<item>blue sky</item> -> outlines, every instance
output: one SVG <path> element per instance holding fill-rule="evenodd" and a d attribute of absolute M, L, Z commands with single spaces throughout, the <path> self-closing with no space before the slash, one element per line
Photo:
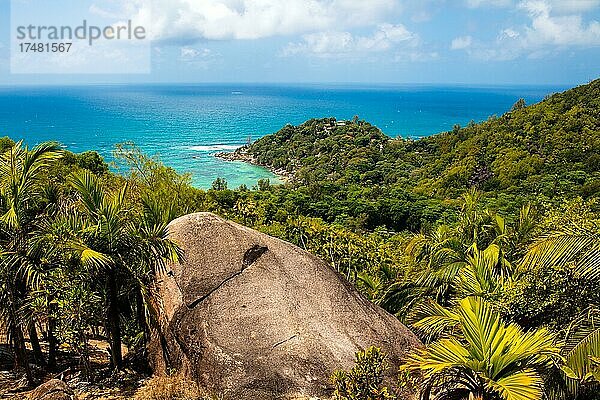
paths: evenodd
<path fill-rule="evenodd" d="M 88 14 L 108 18 L 129 18 L 148 27 L 152 34 L 152 72 L 148 74 L 119 75 L 115 74 L 51 74 L 11 75 L 10 70 L 10 1 L 0 0 L 0 84 L 122 83 L 126 82 L 320 82 L 491 84 L 572 84 L 584 83 L 600 76 L 600 0 L 262 0 L 56 0 L 45 3 L 47 7 L 30 7 L 32 21 L 59 10 L 66 20 L 75 21 Z"/>

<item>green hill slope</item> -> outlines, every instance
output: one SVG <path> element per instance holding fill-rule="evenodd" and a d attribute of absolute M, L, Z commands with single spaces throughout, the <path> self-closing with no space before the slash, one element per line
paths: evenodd
<path fill-rule="evenodd" d="M 392 139 L 367 122 L 355 120 L 342 122 L 331 119 L 311 120 L 299 126 L 288 126 L 251 144 L 246 150 L 258 163 L 275 168 L 283 168 L 295 175 L 295 186 L 320 186 L 324 185 L 404 188 L 412 193 L 443 198 L 454 198 L 466 189 L 475 186 L 486 192 L 517 196 L 532 195 L 548 197 L 582 195 L 587 197 L 597 194 L 600 189 L 600 79 L 590 83 L 550 97 L 540 103 L 527 107 L 521 102 L 516 103 L 512 110 L 500 117 L 462 128 L 456 126 L 454 130 L 418 140 Z"/>

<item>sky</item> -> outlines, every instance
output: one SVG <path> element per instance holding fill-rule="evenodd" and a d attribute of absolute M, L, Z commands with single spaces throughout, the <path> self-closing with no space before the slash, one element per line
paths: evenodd
<path fill-rule="evenodd" d="M 132 0 L 128 1 L 106 0 L 11 0 L 0 0 L 0 85 L 36 84 L 169 83 L 179 82 L 196 83 L 254 82 L 259 83 L 367 83 L 496 85 L 509 84 L 572 85 L 584 83 L 600 77 L 600 0 Z M 148 28 L 150 67 L 141 73 L 27 73 L 11 74 L 11 41 L 14 35 L 15 10 L 26 10 L 31 21 L 42 21 L 50 15 L 71 24 L 84 18 L 97 18 L 102 21 L 129 19 Z M 94 50 L 110 54 L 109 49 L 98 45 Z"/>

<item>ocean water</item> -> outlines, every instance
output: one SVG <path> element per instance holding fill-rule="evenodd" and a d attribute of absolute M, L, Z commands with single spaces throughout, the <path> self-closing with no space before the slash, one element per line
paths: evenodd
<path fill-rule="evenodd" d="M 278 130 L 287 123 L 299 124 L 310 118 L 335 117 L 339 119 L 351 119 L 355 114 L 377 126 L 390 136 L 421 137 L 452 129 L 452 125 L 485 120 L 490 116 L 503 114 L 521 97 L 529 104 L 539 101 L 549 94 L 566 89 L 562 87 L 511 87 L 421 86 L 399 85 L 390 86 L 328 85 L 241 85 L 151 85 L 36 87 L 0 87 L 0 136 L 7 135 L 14 139 L 24 139 L 30 146 L 46 140 L 58 140 L 71 151 L 96 150 L 109 159 L 116 143 L 133 142 L 148 154 L 158 155 L 163 162 L 181 172 L 191 172 L 195 186 L 207 189 L 217 177 L 224 177 L 232 188 L 244 184 L 251 187 L 261 178 L 268 178 L 277 183 L 277 178 L 265 169 L 238 162 L 227 162 L 214 157 L 214 152 L 230 151 L 246 143 Z"/>

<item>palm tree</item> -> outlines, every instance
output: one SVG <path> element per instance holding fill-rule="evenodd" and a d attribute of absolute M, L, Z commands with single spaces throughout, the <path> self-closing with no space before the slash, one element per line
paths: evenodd
<path fill-rule="evenodd" d="M 498 293 L 502 289 L 504 284 L 512 280 L 514 275 L 514 266 L 506 259 L 501 247 L 493 243 L 483 250 L 479 250 L 476 244 L 472 244 L 461 256 L 462 260 L 455 257 L 450 265 L 444 265 L 432 271 L 426 270 L 420 273 L 414 283 L 391 285 L 376 302 L 392 312 L 402 311 L 405 316 L 405 321 L 409 323 L 422 334 L 424 338 L 431 339 L 438 336 L 445 326 L 437 325 L 433 328 L 426 323 L 420 324 L 422 320 L 428 321 L 445 317 L 444 307 L 454 307 L 458 300 L 471 296 L 480 296 L 484 298 L 488 298 Z M 399 310 L 394 308 L 396 302 L 401 302 L 404 306 Z"/>
<path fill-rule="evenodd" d="M 565 364 L 562 369 L 567 378 L 567 386 L 569 390 L 573 395 L 577 395 L 582 389 L 589 388 L 596 389 L 600 388 L 600 310 L 595 308 L 591 308 L 577 317 L 571 324 L 567 331 L 563 353 L 565 360 Z"/>
<path fill-rule="evenodd" d="M 2 319 L 9 332 L 10 338 L 15 348 L 16 364 L 18 368 L 24 368 L 28 379 L 31 383 L 32 379 L 26 355 L 24 335 L 21 326 L 29 326 L 30 340 L 38 358 L 41 352 L 34 322 L 26 319 L 22 313 L 22 307 L 30 289 L 27 284 L 27 272 L 29 264 L 27 256 L 31 234 L 35 229 L 45 207 L 43 198 L 44 186 L 43 178 L 49 167 L 62 156 L 62 151 L 56 143 L 43 143 L 30 150 L 20 142 L 0 155 L 0 296 L 6 305 L 0 313 Z"/>
<path fill-rule="evenodd" d="M 78 254 L 76 250 L 82 246 L 77 238 L 77 234 L 83 230 L 83 221 L 79 216 L 68 213 L 73 206 L 70 201 L 65 204 L 55 204 L 53 212 L 46 213 L 46 217 L 39 222 L 37 230 L 33 233 L 28 252 L 30 263 L 28 270 L 28 282 L 32 290 L 31 296 L 32 313 L 37 312 L 46 323 L 46 335 L 48 342 L 48 359 L 47 363 L 50 368 L 54 367 L 56 363 L 57 340 L 56 336 L 57 316 L 57 299 L 60 291 L 64 286 L 65 277 L 70 274 L 79 261 Z M 35 310 L 36 305 L 42 309 Z"/>
<path fill-rule="evenodd" d="M 453 279 L 454 295 L 448 302 L 449 309 L 430 298 L 426 298 L 414 305 L 406 320 L 418 334 L 426 341 L 430 341 L 443 335 L 455 331 L 458 321 L 457 314 L 449 310 L 456 308 L 459 300 L 476 296 L 485 299 L 497 294 L 502 288 L 504 284 L 512 279 L 512 265 L 503 257 L 499 246 L 492 244 L 487 249 L 480 251 L 474 243 L 467 256 L 466 261 L 456 273 Z"/>
<path fill-rule="evenodd" d="M 427 311 L 428 303 L 433 301 L 443 306 L 451 306 L 458 299 L 473 295 L 490 296 L 502 288 L 503 284 L 515 278 L 519 270 L 511 261 L 521 258 L 536 227 L 537 215 L 530 205 L 521 207 L 519 219 L 513 224 L 508 224 L 504 218 L 492 211 L 481 208 L 479 204 L 481 193 L 472 190 L 464 194 L 462 207 L 456 226 L 440 225 L 430 232 L 414 234 L 407 243 L 405 251 L 416 275 L 409 281 L 401 280 L 392 284 L 374 301 L 389 311 L 410 322 L 417 320 L 414 314 L 418 314 L 422 306 Z"/>
<path fill-rule="evenodd" d="M 82 241 L 79 253 L 83 264 L 100 269 L 105 288 L 106 298 L 106 327 L 110 342 L 112 366 L 120 370 L 122 363 L 121 340 L 121 315 L 124 311 L 119 299 L 127 287 L 133 285 L 135 294 L 143 299 L 137 310 L 145 304 L 150 305 L 151 285 L 155 274 L 163 267 L 166 260 L 178 261 L 181 256 L 179 248 L 167 238 L 167 224 L 173 216 L 172 209 L 165 210 L 156 202 L 145 198 L 143 212 L 139 213 L 126 207 L 125 200 L 127 185 L 114 194 L 106 194 L 97 177 L 86 171 L 71 176 L 71 184 L 79 195 L 82 210 L 87 221 L 87 226 L 81 234 Z"/>
<path fill-rule="evenodd" d="M 508 261 L 518 254 L 523 242 L 529 239 L 534 222 L 534 213 L 528 204 L 521 209 L 520 218 L 514 225 L 507 224 L 504 218 L 497 214 L 480 206 L 481 193 L 472 189 L 463 195 L 463 204 L 456 226 L 441 225 L 431 232 L 413 235 L 406 248 L 406 252 L 420 268 L 421 272 L 415 281 L 416 285 L 427 289 L 437 302 L 446 305 L 457 296 L 457 284 L 465 272 L 493 273 L 505 279 L 515 271 Z M 475 271 L 474 267 L 480 267 L 487 265 L 486 270 Z"/>
<path fill-rule="evenodd" d="M 596 280 L 600 279 L 600 229 L 595 226 L 579 226 L 571 225 L 543 235 L 536 239 L 530 247 L 520 266 L 523 271 L 529 268 L 545 268 L 559 265 L 574 264 L 578 272 L 587 279 Z"/>
<path fill-rule="evenodd" d="M 83 265 L 82 258 L 90 259 L 92 251 L 86 247 L 82 237 L 83 233 L 92 228 L 82 216 L 71 211 L 76 207 L 72 199 L 68 198 L 56 205 L 55 209 L 39 224 L 39 229 L 34 233 L 29 252 L 29 258 L 35 261 L 28 271 L 29 280 L 32 290 L 28 305 L 32 312 L 39 315 L 38 320 L 45 322 L 48 345 L 48 367 L 55 367 L 58 344 L 61 338 L 79 357 L 79 362 L 85 379 L 93 379 L 89 355 L 88 342 L 89 332 L 100 325 L 96 317 L 102 315 L 99 294 L 97 278 L 101 274 L 97 265 Z"/>
<path fill-rule="evenodd" d="M 485 297 L 496 293 L 501 289 L 504 284 L 512 279 L 514 275 L 514 267 L 505 257 L 504 253 L 500 246 L 492 244 L 483 250 L 479 250 L 476 244 L 473 244 L 468 253 L 466 263 L 456 276 L 454 283 L 460 298 L 471 296 L 481 296 Z"/>
<path fill-rule="evenodd" d="M 533 242 L 519 266 L 520 270 L 537 269 L 563 265 L 573 265 L 577 273 L 582 277 L 589 280 L 596 281 L 600 280 L 600 232 L 595 224 L 579 225 L 571 223 L 558 230 L 543 235 Z M 576 395 L 581 391 L 591 387 L 597 389 L 600 384 L 600 313 L 598 304 L 591 304 L 588 309 L 584 311 L 573 320 L 567 330 L 563 350 L 565 364 L 562 369 L 565 374 L 567 387 L 572 394 Z"/>
<path fill-rule="evenodd" d="M 560 359 L 555 335 L 544 328 L 527 332 L 514 323 L 505 324 L 486 301 L 478 297 L 469 297 L 459 301 L 456 311 L 447 311 L 447 318 L 455 323 L 458 335 L 454 337 L 441 339 L 409 355 L 402 369 L 412 373 L 423 374 L 425 379 L 421 398 L 425 400 L 434 399 L 473 399 L 534 400 L 543 398 L 543 379 L 538 371 L 552 364 Z"/>
<path fill-rule="evenodd" d="M 168 239 L 168 224 L 177 216 L 173 203 L 166 208 L 158 199 L 144 196 L 141 200 L 142 206 L 142 213 L 135 230 L 135 235 L 137 239 L 136 245 L 132 250 L 131 256 L 135 258 L 138 263 L 138 267 L 131 271 L 135 279 L 133 283 L 136 302 L 138 323 L 142 326 L 144 335 L 144 344 L 149 340 L 150 328 L 158 328 L 158 322 L 159 311 L 155 307 L 156 301 L 154 301 L 155 289 L 154 285 L 157 273 L 165 271 L 166 261 L 175 262 L 180 262 L 184 255 L 182 249 L 172 241 Z"/>

